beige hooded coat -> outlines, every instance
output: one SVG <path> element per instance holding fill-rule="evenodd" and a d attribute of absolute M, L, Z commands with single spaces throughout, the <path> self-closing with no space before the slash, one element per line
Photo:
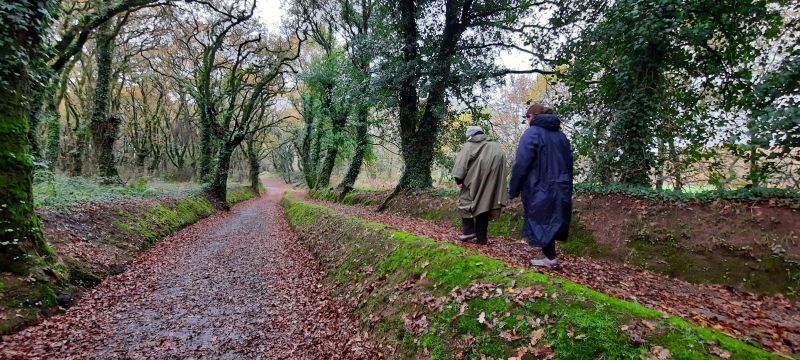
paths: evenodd
<path fill-rule="evenodd" d="M 490 212 L 490 218 L 494 218 L 499 215 L 501 209 L 507 205 L 508 201 L 507 187 L 505 177 L 505 154 L 496 142 L 488 141 L 484 134 L 478 134 L 469 138 L 456 158 L 454 167 L 452 171 L 452 176 L 462 179 L 464 185 L 459 194 L 458 205 L 462 218 L 471 218 L 486 212 Z"/>

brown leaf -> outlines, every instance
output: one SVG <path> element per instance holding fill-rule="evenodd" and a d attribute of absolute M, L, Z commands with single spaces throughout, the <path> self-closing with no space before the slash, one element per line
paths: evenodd
<path fill-rule="evenodd" d="M 709 352 L 712 354 L 724 359 L 728 359 L 732 356 L 731 352 L 728 351 L 718 347 L 714 346 L 709 349 Z"/>
<path fill-rule="evenodd" d="M 655 346 L 650 350 L 650 354 L 644 355 L 640 357 L 642 360 L 667 360 L 671 359 L 671 352 L 667 349 L 660 346 Z"/>
<path fill-rule="evenodd" d="M 639 345 L 644 344 L 645 342 L 644 338 L 642 336 L 639 332 L 635 331 L 632 331 L 628 333 L 628 336 L 629 340 L 632 344 Z"/>
<path fill-rule="evenodd" d="M 531 332 L 530 337 L 530 341 L 531 345 L 535 345 L 540 341 L 544 334 L 545 330 L 541 328 L 535 330 Z"/>
<path fill-rule="evenodd" d="M 521 338 L 522 337 L 514 335 L 508 330 L 503 330 L 499 335 L 499 336 L 509 342 L 511 342 L 517 340 Z"/>
<path fill-rule="evenodd" d="M 545 344 L 540 344 L 532 349 L 532 352 L 536 358 L 542 359 L 549 359 L 554 358 L 555 354 L 551 348 L 551 347 Z"/>

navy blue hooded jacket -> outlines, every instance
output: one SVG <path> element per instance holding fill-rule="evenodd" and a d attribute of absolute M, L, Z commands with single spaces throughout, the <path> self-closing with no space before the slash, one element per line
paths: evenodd
<path fill-rule="evenodd" d="M 565 134 L 560 131 L 560 120 L 558 116 L 550 114 L 537 114 L 531 126 L 523 134 L 518 147 L 510 181 L 509 194 L 512 199 L 521 194 L 525 215 L 522 233 L 527 238 L 530 245 L 542 247 L 546 246 L 556 239 L 563 241 L 567 239 L 572 210 L 572 196 L 573 158 L 571 146 Z"/>

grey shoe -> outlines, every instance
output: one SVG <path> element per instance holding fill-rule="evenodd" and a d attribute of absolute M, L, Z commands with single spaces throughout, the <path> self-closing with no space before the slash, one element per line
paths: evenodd
<path fill-rule="evenodd" d="M 535 259 L 531 260 L 531 265 L 537 267 L 543 267 L 554 268 L 558 267 L 560 263 L 559 263 L 558 259 L 552 259 L 552 260 L 545 258 L 541 259 Z"/>
<path fill-rule="evenodd" d="M 472 234 L 464 235 L 460 235 L 459 237 L 461 241 L 467 241 L 475 238 L 478 236 L 474 233 Z"/>

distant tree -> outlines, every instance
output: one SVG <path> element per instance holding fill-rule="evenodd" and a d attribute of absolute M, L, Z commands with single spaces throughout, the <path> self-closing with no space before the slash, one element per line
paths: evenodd
<path fill-rule="evenodd" d="M 399 118 L 399 130 L 404 169 L 395 191 L 384 204 L 395 194 L 406 189 L 426 188 L 432 185 L 431 169 L 440 131 L 450 103 L 455 99 L 468 104 L 478 97 L 474 95 L 476 89 L 488 87 L 496 79 L 509 74 L 522 73 L 551 74 L 555 72 L 548 69 L 547 54 L 559 46 L 559 37 L 553 32 L 558 28 L 565 28 L 593 12 L 584 10 L 592 8 L 599 1 L 573 2 L 538 2 L 499 0 L 478 2 L 469 0 L 424 1 L 402 0 L 386 5 L 388 21 L 376 37 L 386 39 L 378 47 L 386 50 L 381 57 L 384 61 L 381 65 L 383 86 L 394 95 Z M 520 51 L 536 57 L 535 63 L 524 69 L 509 69 L 494 63 L 500 53 L 508 50 Z M 542 18 L 548 13 L 555 14 L 549 23 Z"/>

